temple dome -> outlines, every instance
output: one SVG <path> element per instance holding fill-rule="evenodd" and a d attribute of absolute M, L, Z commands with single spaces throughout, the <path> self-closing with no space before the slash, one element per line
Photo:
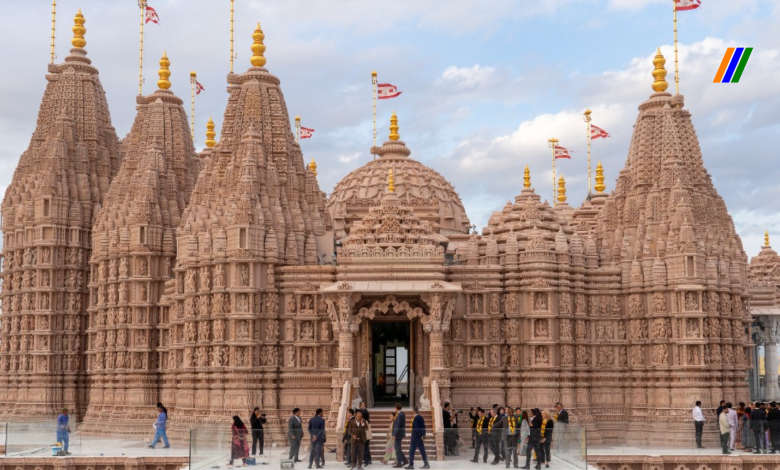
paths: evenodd
<path fill-rule="evenodd" d="M 461 200 L 454 188 L 442 175 L 420 162 L 409 157 L 410 151 L 397 135 L 397 121 L 391 120 L 391 138 L 381 146 L 371 149 L 378 157 L 346 175 L 335 187 L 328 200 L 327 207 L 333 221 L 336 239 L 342 239 L 348 234 L 353 223 L 361 219 L 368 214 L 369 208 L 378 206 L 385 192 L 388 171 L 392 169 L 395 175 L 396 185 L 395 196 L 406 206 L 410 207 L 416 217 L 429 223 L 433 231 L 443 235 L 468 233 L 470 224 Z"/>

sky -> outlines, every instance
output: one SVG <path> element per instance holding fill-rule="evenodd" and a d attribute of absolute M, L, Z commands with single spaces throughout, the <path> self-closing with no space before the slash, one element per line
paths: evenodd
<path fill-rule="evenodd" d="M 579 207 L 587 191 L 584 109 L 593 109 L 593 123 L 609 131 L 611 138 L 593 141 L 593 161 L 603 162 L 608 192 L 625 162 L 638 105 L 651 94 L 652 57 L 659 46 L 667 59 L 668 80 L 673 88 L 672 0 L 395 0 L 391 2 L 356 0 L 236 0 L 236 73 L 249 68 L 251 33 L 259 20 L 265 33 L 267 68 L 280 79 L 290 116 L 301 115 L 304 126 L 315 128 L 314 138 L 303 142 L 304 158 L 317 160 L 320 188 L 329 193 L 340 178 L 371 159 L 371 70 L 403 91 L 401 97 L 378 102 L 378 142 L 385 140 L 390 113 L 397 111 L 401 135 L 415 158 L 435 169 L 452 183 L 461 196 L 469 218 L 481 230 L 491 214 L 521 191 L 523 166 L 530 165 L 534 189 L 546 199 L 552 197 L 549 138 L 556 137 L 574 153 L 571 161 L 558 161 L 567 182 L 570 206 Z M 701 9 L 679 13 L 681 89 L 701 143 L 705 165 L 731 214 L 749 257 L 758 254 L 765 229 L 780 239 L 780 168 L 775 162 L 780 143 L 780 0 L 702 0 Z M 189 71 L 196 71 L 206 91 L 197 97 L 195 146 L 202 149 L 207 118 L 213 117 L 219 131 L 226 102 L 226 76 L 229 65 L 228 0 L 149 0 L 160 16 L 160 25 L 148 24 L 145 31 L 144 93 L 154 92 L 158 59 L 165 50 L 172 63 L 171 90 L 189 103 Z M 4 192 L 34 129 L 48 61 L 50 28 L 50 1 L 32 0 L 3 10 L 6 39 L 5 73 L 0 74 L 0 191 Z M 69 52 L 73 13 L 81 7 L 86 19 L 86 48 L 106 91 L 112 120 L 120 138 L 127 134 L 134 118 L 138 71 L 138 12 L 136 0 L 58 0 L 56 59 L 60 63 Z M 749 46 L 755 49 L 739 85 L 711 83 L 727 46 Z"/>

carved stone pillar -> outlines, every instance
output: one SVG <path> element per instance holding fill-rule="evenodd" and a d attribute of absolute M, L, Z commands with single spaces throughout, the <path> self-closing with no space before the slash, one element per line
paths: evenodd
<path fill-rule="evenodd" d="M 778 357 L 778 341 L 780 341 L 780 318 L 772 317 L 768 317 L 766 323 L 768 332 L 764 348 L 765 364 L 765 390 L 763 398 L 767 400 L 775 400 L 780 399 L 780 386 L 778 386 L 778 367 L 780 360 Z"/>
<path fill-rule="evenodd" d="M 455 301 L 454 296 L 437 293 L 423 295 L 424 302 L 428 305 L 429 314 L 421 318 L 424 333 L 429 335 L 429 351 L 430 379 L 438 382 L 442 402 L 450 400 L 450 370 L 444 362 L 444 333 L 449 331 Z"/>
<path fill-rule="evenodd" d="M 342 390 L 345 382 L 352 381 L 353 372 L 354 342 L 354 335 L 359 329 L 358 317 L 353 314 L 353 307 L 358 296 L 350 293 L 344 293 L 329 297 L 325 299 L 334 334 L 338 341 L 338 358 L 337 367 L 333 370 L 331 375 L 332 397 L 331 413 L 334 420 L 340 405 Z"/>

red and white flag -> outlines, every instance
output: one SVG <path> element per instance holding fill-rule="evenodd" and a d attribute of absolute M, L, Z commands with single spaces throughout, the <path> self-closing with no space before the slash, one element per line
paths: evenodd
<path fill-rule="evenodd" d="M 675 0 L 675 4 L 676 10 L 681 11 L 697 9 L 701 6 L 701 0 Z"/>
<path fill-rule="evenodd" d="M 604 138 L 610 137 L 610 136 L 607 131 L 595 125 L 591 124 L 591 139 Z"/>
<path fill-rule="evenodd" d="M 145 7 L 145 23 L 148 23 L 147 24 L 151 22 L 155 24 L 159 24 L 159 17 L 155 9 L 147 5 Z"/>
<path fill-rule="evenodd" d="M 555 145 L 554 150 L 554 155 L 555 159 L 571 159 L 571 157 L 568 150 L 564 147 L 559 145 Z"/>
<path fill-rule="evenodd" d="M 195 80 L 195 87 L 196 95 L 201 93 L 201 92 L 205 91 L 205 88 L 199 81 Z"/>
<path fill-rule="evenodd" d="M 378 83 L 377 86 L 377 99 L 387 99 L 394 98 L 400 95 L 401 91 L 398 90 L 396 86 L 389 83 Z"/>
<path fill-rule="evenodd" d="M 315 130 L 311 128 L 301 126 L 300 129 L 300 138 L 302 139 L 306 139 L 311 138 Z"/>

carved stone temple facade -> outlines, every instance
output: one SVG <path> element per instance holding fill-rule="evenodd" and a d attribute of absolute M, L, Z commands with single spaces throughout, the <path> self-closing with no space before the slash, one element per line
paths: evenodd
<path fill-rule="evenodd" d="M 563 182 L 556 202 L 543 201 L 533 188 L 527 168 L 523 189 L 475 235 L 456 190 L 439 174 L 412 158 L 393 115 L 388 141 L 370 150 L 377 157 L 346 176 L 328 198 L 319 188 L 314 161 L 307 166 L 293 134 L 279 80 L 265 66 L 263 32 L 256 28 L 250 69 L 227 77 L 227 101 L 219 141 L 196 153 L 181 100 L 169 90 L 169 58 L 162 57 L 157 91 L 137 98 L 137 115 L 129 134 L 120 141 L 115 135 L 97 72 L 86 57 L 83 18 L 78 15 L 71 54 L 62 64 L 51 65 L 36 129 L 3 200 L 2 331 L 0 338 L 0 416 L 52 415 L 65 405 L 88 427 L 147 428 L 158 399 L 170 409 L 173 428 L 223 423 L 260 405 L 278 427 L 293 407 L 328 409 L 330 427 L 340 424 L 345 406 L 358 397 L 379 408 L 394 402 L 435 408 L 446 399 L 461 407 L 502 403 L 526 407 L 549 407 L 560 399 L 592 433 L 591 441 L 643 443 L 690 434 L 689 409 L 696 398 L 711 406 L 721 398 L 748 400 L 746 370 L 751 367 L 748 300 L 748 262 L 729 215 L 704 166 L 698 141 L 682 96 L 667 94 L 663 56 L 655 57 L 653 93 L 640 107 L 626 163 L 610 195 L 598 170 L 596 190 L 579 208 L 567 204 Z M 751 278 L 769 275 L 762 260 L 778 256 L 768 247 L 751 266 Z"/>

